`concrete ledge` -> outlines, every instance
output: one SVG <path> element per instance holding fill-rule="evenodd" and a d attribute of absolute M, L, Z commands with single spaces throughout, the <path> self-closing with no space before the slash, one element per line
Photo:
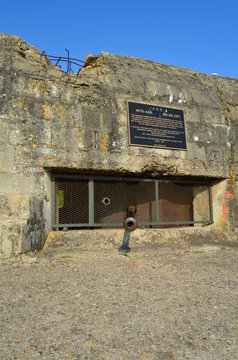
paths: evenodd
<path fill-rule="evenodd" d="M 162 229 L 138 229 L 131 234 L 129 245 L 132 250 L 144 246 L 148 246 L 148 247 L 161 244 L 180 243 L 191 243 L 200 245 L 205 244 L 217 243 L 221 244 L 230 243 L 238 244 L 238 235 L 233 232 L 226 232 L 214 226 L 211 226 L 206 228 L 184 228 Z M 49 232 L 43 251 L 43 252 L 62 250 L 62 249 L 71 251 L 75 249 L 88 250 L 119 248 L 122 244 L 124 233 L 124 229 L 99 229 L 95 230 L 74 230 Z"/>

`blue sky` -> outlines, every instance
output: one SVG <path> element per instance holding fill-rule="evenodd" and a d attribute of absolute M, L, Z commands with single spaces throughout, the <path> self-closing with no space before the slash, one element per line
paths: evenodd
<path fill-rule="evenodd" d="M 90 53 L 97 54 L 104 51 L 116 54 L 128 55 L 191 69 L 209 74 L 218 72 L 218 75 L 238 78 L 238 0 L 232 0 L 142 0 L 110 0 L 78 0 L 52 1 L 48 0 L 30 1 L 9 0 L 1 2 L 0 25 L 0 32 L 17 35 L 48 54 L 66 56 L 65 48 L 69 49 L 71 57 L 84 60 L 86 54 Z"/>

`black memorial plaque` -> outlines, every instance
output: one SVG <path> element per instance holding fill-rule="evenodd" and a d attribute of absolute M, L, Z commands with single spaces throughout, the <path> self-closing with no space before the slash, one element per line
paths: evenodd
<path fill-rule="evenodd" d="M 173 149 L 186 150 L 186 140 L 184 120 L 184 116 L 182 110 L 153 105 L 130 102 L 128 102 L 128 115 L 129 137 L 129 144 L 132 145 L 163 148 Z"/>

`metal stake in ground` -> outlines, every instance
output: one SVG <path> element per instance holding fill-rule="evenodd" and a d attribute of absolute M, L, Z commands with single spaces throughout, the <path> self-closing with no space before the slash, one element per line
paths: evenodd
<path fill-rule="evenodd" d="M 121 246 L 118 250 L 120 252 L 125 253 L 129 253 L 131 250 L 129 246 L 130 236 L 131 236 L 131 232 L 129 232 L 126 230 L 125 229 L 123 240 L 123 242 Z"/>

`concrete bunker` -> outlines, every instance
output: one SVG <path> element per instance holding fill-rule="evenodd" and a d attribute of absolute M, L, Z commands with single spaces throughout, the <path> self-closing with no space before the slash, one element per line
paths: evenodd
<path fill-rule="evenodd" d="M 238 79 L 207 75 L 188 70 L 125 56 L 114 55 L 103 52 L 99 55 L 89 57 L 78 74 L 67 74 L 56 67 L 37 49 L 18 37 L 0 34 L 0 239 L 1 256 L 7 257 L 42 248 L 50 230 L 64 227 L 101 228 L 122 226 L 127 205 L 136 205 L 139 226 L 147 231 L 152 228 L 155 234 L 165 227 L 179 227 L 185 232 L 189 229 L 198 239 L 209 224 L 214 231 L 218 229 L 225 236 L 230 231 L 237 235 L 238 221 L 238 101 Z M 131 204 L 124 199 L 132 200 L 137 204 Z M 170 120 L 174 120 L 174 126 L 170 127 Z"/>

